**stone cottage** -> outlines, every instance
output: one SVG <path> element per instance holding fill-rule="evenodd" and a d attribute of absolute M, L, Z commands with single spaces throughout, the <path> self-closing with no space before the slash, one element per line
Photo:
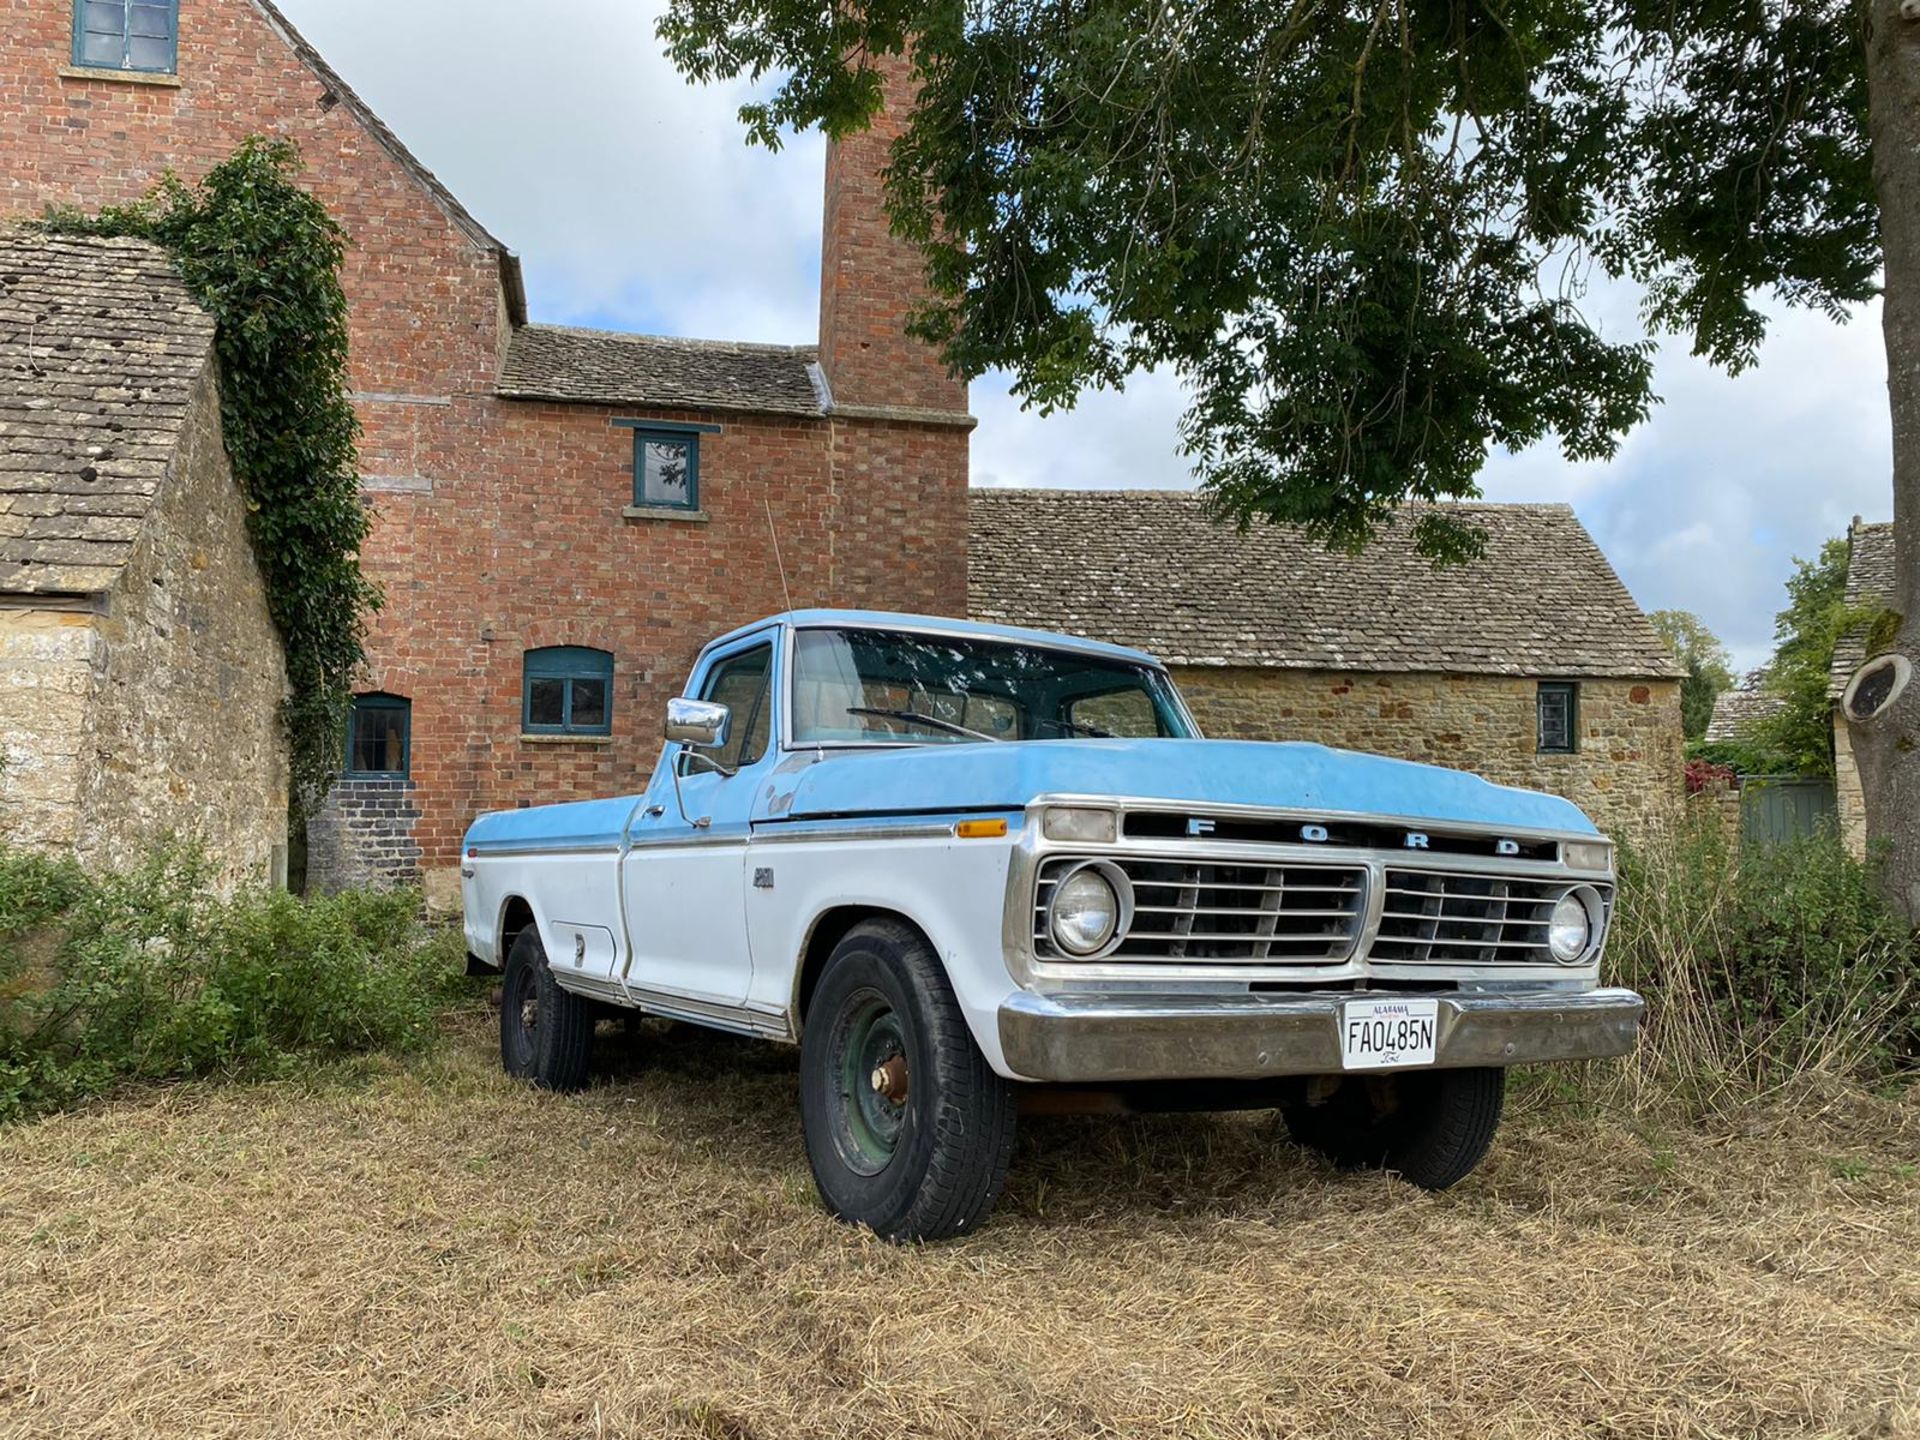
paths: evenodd
<path fill-rule="evenodd" d="M 1047 627 L 1145 648 L 1167 660 L 1206 734 L 1247 738 L 1310 740 L 1473 770 L 1501 782 L 1557 792 L 1581 805 L 1605 829 L 1628 834 L 1677 803 L 1683 789 L 1680 667 L 1569 507 L 1558 505 L 1462 505 L 1450 511 L 1487 532 L 1487 555 L 1472 565 L 1438 569 L 1413 551 L 1408 526 L 1390 527 L 1358 557 L 1330 553 L 1293 528 L 1258 525 L 1245 536 L 1208 518 L 1201 498 L 1189 492 L 982 490 L 971 501 L 970 606 L 978 619 Z"/>
<path fill-rule="evenodd" d="M 461 834 L 477 812 L 633 788 L 657 757 L 662 711 L 706 638 L 784 603 L 769 527 L 781 533 L 793 600 L 962 613 L 966 595 L 968 396 L 931 351 L 906 337 L 904 319 L 923 294 L 919 255 L 890 236 L 882 204 L 880 173 L 906 99 L 904 71 L 887 74 L 891 109 L 871 131 L 832 148 L 827 164 L 818 345 L 782 347 L 646 337 L 530 324 L 518 261 L 412 154 L 268 0 L 142 0 L 122 6 L 63 0 L 0 0 L 0 215 L 129 200 L 170 167 L 193 179 L 255 131 L 298 141 L 313 191 L 354 238 L 347 262 L 353 396 L 363 427 L 363 489 L 376 521 L 363 563 L 387 594 L 342 755 L 344 774 L 310 836 L 309 875 L 320 884 L 424 879 L 432 899 L 453 896 Z"/>
<path fill-rule="evenodd" d="M 1870 621 L 1849 630 L 1838 639 L 1830 668 L 1828 694 L 1832 712 L 1835 759 L 1835 798 L 1842 838 L 1856 858 L 1865 858 L 1867 831 L 1864 795 L 1848 726 L 1840 704 L 1848 682 L 1867 658 L 1872 625 Z M 1895 592 L 1895 528 L 1891 522 L 1869 524 L 1856 515 L 1848 531 L 1849 558 L 1845 596 L 1848 607 L 1869 611 L 1888 606 Z"/>
<path fill-rule="evenodd" d="M 1763 666 L 1747 672 L 1736 685 L 1720 692 L 1716 697 L 1713 712 L 1703 738 L 1708 742 L 1735 742 L 1749 735 L 1754 726 L 1778 713 L 1784 702 L 1781 696 L 1769 688 L 1770 668 Z"/>
<path fill-rule="evenodd" d="M 279 714 L 286 683 L 282 652 L 247 536 L 245 503 L 230 470 L 222 437 L 212 319 L 194 302 L 165 253 L 143 242 L 0 232 L 0 842 L 72 850 L 85 862 L 113 864 L 171 834 L 203 842 L 231 881 L 284 875 L 288 760 Z"/>

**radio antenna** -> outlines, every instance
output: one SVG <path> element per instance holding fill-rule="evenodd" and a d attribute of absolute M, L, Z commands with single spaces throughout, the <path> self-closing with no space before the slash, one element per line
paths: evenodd
<path fill-rule="evenodd" d="M 793 608 L 777 530 L 771 510 L 770 500 L 763 494 L 763 505 L 769 525 L 769 529 L 781 583 L 786 610 L 791 613 Z"/>

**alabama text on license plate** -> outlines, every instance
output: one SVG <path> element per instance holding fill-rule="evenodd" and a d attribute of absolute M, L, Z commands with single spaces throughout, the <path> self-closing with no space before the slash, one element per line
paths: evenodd
<path fill-rule="evenodd" d="M 1406 998 L 1357 1000 L 1344 1004 L 1341 1014 L 1341 1052 L 1343 1068 L 1347 1070 L 1432 1065 L 1436 1056 L 1438 1000 Z"/>

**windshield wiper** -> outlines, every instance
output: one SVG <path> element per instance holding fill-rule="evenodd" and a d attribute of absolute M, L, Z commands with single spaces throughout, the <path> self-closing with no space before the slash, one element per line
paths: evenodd
<path fill-rule="evenodd" d="M 1034 723 L 1056 728 L 1058 730 L 1093 738 L 1117 738 L 1111 731 L 1098 727 L 1070 720 L 1056 719 L 1042 719 Z"/>
<path fill-rule="evenodd" d="M 918 724 L 947 733 L 997 743 L 1001 738 L 923 713 L 905 709 L 893 709 L 870 707 L 846 707 L 846 714 L 854 716 L 868 716 L 893 719 Z"/>

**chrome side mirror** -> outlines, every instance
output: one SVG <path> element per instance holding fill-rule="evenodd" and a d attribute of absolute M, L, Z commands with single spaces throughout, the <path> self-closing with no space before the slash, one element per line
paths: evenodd
<path fill-rule="evenodd" d="M 725 745 L 730 727 L 730 709 L 724 705 L 680 696 L 669 701 L 665 720 L 665 737 L 667 741 L 703 748 L 717 748 Z"/>

